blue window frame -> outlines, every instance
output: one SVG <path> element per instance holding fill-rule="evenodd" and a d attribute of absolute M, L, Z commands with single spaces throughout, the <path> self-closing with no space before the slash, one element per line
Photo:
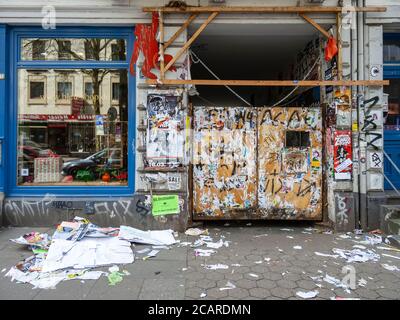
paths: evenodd
<path fill-rule="evenodd" d="M 72 27 L 59 27 L 53 30 L 45 30 L 39 27 L 15 27 L 10 30 L 10 51 L 9 88 L 9 109 L 8 113 L 10 138 L 7 144 L 7 170 L 7 187 L 6 191 L 8 196 L 38 196 L 50 193 L 60 196 L 72 196 L 77 197 L 98 196 L 103 198 L 107 196 L 111 197 L 132 195 L 134 191 L 135 171 L 135 107 L 136 103 L 135 98 L 136 87 L 135 78 L 128 72 L 128 140 L 127 144 L 128 154 L 128 186 L 50 186 L 25 186 L 17 185 L 17 166 L 18 100 L 18 69 L 99 69 L 124 69 L 129 70 L 129 58 L 132 54 L 134 38 L 133 33 L 133 28 L 126 28 L 113 27 L 109 28 L 95 27 L 76 28 Z M 44 38 L 66 38 L 70 39 L 79 38 L 100 38 L 104 39 L 111 38 L 126 39 L 127 49 L 125 60 L 118 61 L 68 60 L 47 61 L 33 60 L 21 60 L 21 43 L 23 38 L 33 38 L 37 39 Z"/>
<path fill-rule="evenodd" d="M 396 105 L 400 106 L 400 95 L 398 94 L 400 91 L 400 33 L 384 33 L 384 40 L 383 54 L 384 58 L 384 79 L 391 80 L 391 87 L 386 87 L 385 92 L 390 93 L 389 98 L 389 103 L 392 103 L 394 108 Z M 400 131 L 396 129 L 400 127 L 400 110 L 396 111 L 396 107 L 387 117 L 384 134 L 384 148 L 386 152 L 397 166 L 400 166 Z M 389 180 L 394 184 L 396 188 L 400 188 L 400 176 L 388 160 L 385 157 L 384 162 L 384 171 Z M 393 190 L 392 186 L 385 180 L 384 190 Z M 390 105 L 388 109 L 392 109 Z"/>

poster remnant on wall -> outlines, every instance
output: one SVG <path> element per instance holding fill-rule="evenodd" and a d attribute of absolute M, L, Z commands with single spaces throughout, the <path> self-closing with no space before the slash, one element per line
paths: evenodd
<path fill-rule="evenodd" d="M 229 108 L 225 107 L 195 107 L 194 116 L 193 170 L 194 198 L 194 216 L 201 217 L 223 218 L 227 211 L 250 209 L 256 205 L 256 163 L 255 159 L 256 151 L 256 112 L 244 107 Z"/>
<path fill-rule="evenodd" d="M 322 178 L 322 129 L 320 108 L 313 108 L 275 107 L 273 108 L 259 108 L 258 119 L 258 158 L 259 166 L 258 189 L 258 204 L 263 218 L 274 219 L 320 219 L 322 215 L 322 198 L 321 194 Z"/>
<path fill-rule="evenodd" d="M 175 167 L 181 165 L 183 161 L 184 151 L 184 142 L 183 117 L 182 112 L 180 112 L 180 95 L 166 94 L 149 94 L 147 98 L 148 126 L 147 130 L 146 153 L 147 167 Z"/>
<path fill-rule="evenodd" d="M 351 134 L 351 130 L 337 130 L 334 134 L 334 176 L 335 180 L 351 180 L 352 174 L 352 155 Z"/>

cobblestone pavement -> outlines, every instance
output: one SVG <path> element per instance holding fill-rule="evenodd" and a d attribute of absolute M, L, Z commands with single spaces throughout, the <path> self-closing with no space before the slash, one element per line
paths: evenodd
<path fill-rule="evenodd" d="M 33 290 L 31 285 L 17 284 L 4 277 L 5 271 L 21 259 L 30 255 L 29 251 L 7 240 L 33 230 L 52 233 L 52 230 L 40 228 L 0 228 L 0 299 L 205 299 L 302 299 L 295 294 L 300 291 L 306 292 L 317 290 L 318 294 L 314 299 L 348 298 L 371 299 L 400 299 L 400 271 L 389 271 L 381 265 L 385 264 L 400 268 L 400 252 L 383 250 L 384 244 L 369 245 L 357 243 L 365 239 L 365 235 L 351 234 L 349 238 L 342 234 L 325 234 L 316 229 L 310 230 L 309 226 L 287 225 L 267 225 L 254 224 L 250 226 L 231 222 L 231 226 L 217 225 L 208 225 L 209 235 L 217 242 L 221 237 L 225 241 L 229 241 L 229 246 L 215 249 L 216 253 L 208 257 L 194 256 L 194 248 L 187 246 L 174 246 L 169 250 L 163 250 L 155 257 L 144 261 L 141 255 L 137 254 L 135 263 L 122 267 L 131 273 L 117 286 L 109 286 L 105 276 L 95 281 L 88 280 L 83 283 L 75 280 L 60 283 L 55 290 Z M 355 245 L 374 250 L 380 257 L 377 262 L 356 262 L 348 264 L 345 259 L 316 255 L 315 252 L 333 255 L 332 248 L 353 250 Z M 329 276 L 341 280 L 347 275 L 341 269 L 347 265 L 354 266 L 356 287 L 348 292 L 329 283 L 315 278 Z M 228 269 L 208 270 L 204 265 L 226 264 Z M 199 238 L 180 234 L 179 240 L 193 242 Z M 137 245 L 136 251 L 149 246 Z M 219 290 L 230 286 L 234 289 Z"/>

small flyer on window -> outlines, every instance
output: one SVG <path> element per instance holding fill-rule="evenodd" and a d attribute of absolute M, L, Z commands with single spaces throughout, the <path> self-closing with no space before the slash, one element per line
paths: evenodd
<path fill-rule="evenodd" d="M 104 136 L 104 117 L 101 115 L 96 115 L 96 135 L 100 136 Z"/>

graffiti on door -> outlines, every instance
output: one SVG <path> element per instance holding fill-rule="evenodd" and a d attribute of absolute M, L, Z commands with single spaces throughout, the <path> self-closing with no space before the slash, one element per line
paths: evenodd
<path fill-rule="evenodd" d="M 256 164 L 255 160 L 256 140 L 255 130 L 256 124 L 256 113 L 246 108 L 228 108 L 216 107 L 214 108 L 195 108 L 195 115 L 193 171 L 194 171 L 194 215 L 206 217 L 224 217 L 224 210 L 235 209 L 249 209 L 255 206 L 256 200 Z"/>
<path fill-rule="evenodd" d="M 251 109 L 242 107 L 228 108 L 217 107 L 213 108 L 196 107 L 194 118 L 194 155 L 193 159 L 194 209 L 194 218 L 241 218 L 276 219 L 320 219 L 322 215 L 321 181 L 322 175 L 322 149 L 321 116 L 319 108 L 264 108 Z"/>
<path fill-rule="evenodd" d="M 322 173 L 321 163 L 322 149 L 321 116 L 319 108 L 277 108 L 260 108 L 258 118 L 259 123 L 258 132 L 258 160 L 259 164 L 258 205 L 263 218 L 274 219 L 319 219 L 322 215 L 321 181 Z M 279 119 L 279 121 L 265 121 L 265 118 L 274 119 Z"/>

